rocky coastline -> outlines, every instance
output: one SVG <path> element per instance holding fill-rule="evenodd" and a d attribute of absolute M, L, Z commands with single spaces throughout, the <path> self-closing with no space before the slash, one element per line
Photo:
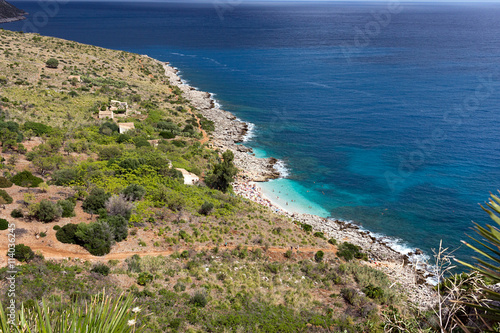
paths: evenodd
<path fill-rule="evenodd" d="M 319 231 L 342 242 L 346 241 L 361 247 L 370 259 L 368 264 L 385 272 L 392 279 L 395 284 L 399 284 L 408 295 L 408 299 L 420 309 L 427 309 L 435 304 L 436 296 L 434 291 L 428 281 L 429 274 L 418 261 L 417 257 L 412 258 L 393 249 L 383 240 L 373 236 L 368 231 L 364 231 L 352 223 L 324 218 L 314 215 L 293 213 L 276 206 L 264 197 L 255 182 L 263 182 L 281 177 L 274 165 L 279 161 L 274 158 L 257 158 L 252 153 L 252 149 L 241 145 L 248 131 L 248 124 L 238 119 L 231 113 L 221 109 L 213 99 L 210 93 L 197 90 L 182 81 L 178 74 L 178 70 L 167 63 L 159 62 L 164 67 L 166 75 L 171 85 L 178 87 L 182 92 L 184 97 L 208 119 L 214 122 L 215 130 L 211 138 L 212 148 L 224 151 L 228 149 L 235 154 L 235 164 L 241 171 L 235 186 L 235 192 L 240 195 L 256 202 L 263 204 L 279 214 L 285 215 L 294 221 L 311 225 L 315 231 Z"/>
<path fill-rule="evenodd" d="M 253 155 L 252 149 L 240 144 L 245 140 L 245 135 L 249 132 L 248 124 L 239 120 L 232 114 L 224 110 L 220 109 L 213 99 L 210 93 L 199 91 L 184 83 L 178 75 L 178 70 L 170 66 L 166 63 L 162 63 L 165 69 L 165 73 L 171 84 L 179 88 L 182 92 L 185 98 L 208 119 L 214 122 L 215 130 L 211 135 L 211 143 L 213 148 L 222 151 L 231 150 L 235 156 L 235 164 L 242 172 L 246 176 L 253 181 L 260 182 L 269 180 L 279 178 L 280 174 L 273 166 L 279 161 L 274 158 L 258 158 Z"/>
<path fill-rule="evenodd" d="M 26 17 L 24 16 L 15 16 L 17 17 L 7 18 L 0 18 L 0 24 L 4 23 L 8 23 L 17 21 L 26 19 Z"/>

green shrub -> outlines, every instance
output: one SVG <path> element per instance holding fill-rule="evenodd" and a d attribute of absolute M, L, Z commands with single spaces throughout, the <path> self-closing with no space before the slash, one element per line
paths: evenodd
<path fill-rule="evenodd" d="M 186 141 L 180 140 L 174 140 L 170 142 L 175 146 L 179 148 L 186 147 L 188 143 Z"/>
<path fill-rule="evenodd" d="M 138 277 L 137 283 L 142 286 L 144 286 L 149 283 L 153 281 L 153 275 L 147 272 L 141 272 Z"/>
<path fill-rule="evenodd" d="M 195 295 L 192 296 L 189 302 L 195 306 L 198 307 L 204 307 L 207 305 L 208 301 L 206 296 L 205 293 L 201 292 L 196 292 Z"/>
<path fill-rule="evenodd" d="M 109 160 L 121 157 L 123 153 L 120 147 L 116 145 L 111 145 L 107 146 L 104 146 L 99 149 L 99 159 L 102 160 Z"/>
<path fill-rule="evenodd" d="M 32 251 L 30 247 L 23 244 L 17 244 L 19 245 L 15 245 L 15 249 L 14 258 L 21 262 L 28 262 L 32 260 L 35 256 L 34 252 Z"/>
<path fill-rule="evenodd" d="M 320 238 L 325 239 L 324 233 L 322 232 L 315 232 L 313 235 L 316 237 Z"/>
<path fill-rule="evenodd" d="M 75 234 L 78 228 L 78 224 L 71 224 L 71 223 L 65 225 L 56 231 L 56 238 L 61 242 L 67 244 L 79 244 L 78 239 Z M 55 227 L 59 227 L 54 225 L 54 230 L 56 230 Z"/>
<path fill-rule="evenodd" d="M 108 216 L 103 220 L 102 221 L 107 223 L 111 228 L 113 233 L 114 239 L 117 243 L 127 238 L 128 234 L 128 221 L 122 216 L 118 215 L 116 216 Z"/>
<path fill-rule="evenodd" d="M 312 226 L 308 224 L 302 224 L 301 226 L 304 231 L 307 232 L 311 232 L 312 230 Z"/>
<path fill-rule="evenodd" d="M 292 250 L 287 250 L 285 254 L 284 253 L 285 258 L 292 258 L 293 254 Z"/>
<path fill-rule="evenodd" d="M 11 204 L 13 202 L 13 198 L 4 190 L 0 190 L 0 198 L 2 198 L 4 200 L 5 204 Z"/>
<path fill-rule="evenodd" d="M 149 147 L 151 146 L 147 139 L 143 137 L 137 137 L 133 139 L 134 145 L 135 143 L 136 148 L 145 147 Z"/>
<path fill-rule="evenodd" d="M 174 285 L 173 289 L 177 292 L 182 292 L 186 290 L 186 286 L 181 282 L 178 282 Z"/>
<path fill-rule="evenodd" d="M 164 139 L 172 139 L 176 137 L 176 134 L 172 133 L 174 132 L 168 131 L 161 131 L 159 134 L 160 137 Z"/>
<path fill-rule="evenodd" d="M 92 214 L 97 214 L 99 210 L 105 208 L 106 201 L 110 198 L 111 195 L 106 193 L 103 189 L 96 188 L 92 190 L 87 198 L 83 201 L 82 205 L 82 209 L 86 212 Z"/>
<path fill-rule="evenodd" d="M 73 217 L 75 216 L 74 207 L 75 209 L 75 204 L 73 201 L 69 200 L 59 200 L 57 204 L 61 207 L 62 211 L 62 217 Z"/>
<path fill-rule="evenodd" d="M 205 215 L 205 216 L 210 214 L 214 207 L 214 205 L 210 202 L 205 201 L 201 207 L 199 211 L 200 214 Z"/>
<path fill-rule="evenodd" d="M 44 199 L 39 203 L 37 211 L 36 210 L 35 217 L 40 221 L 46 223 L 51 222 L 61 217 L 62 215 L 63 209 L 58 204 L 48 200 Z"/>
<path fill-rule="evenodd" d="M 100 126 L 99 131 L 100 134 L 109 135 L 119 132 L 119 127 L 116 123 L 112 122 L 105 122 Z"/>
<path fill-rule="evenodd" d="M 58 170 L 53 173 L 52 176 L 52 180 L 55 185 L 60 186 L 65 186 L 70 185 L 75 182 L 78 178 L 78 175 L 76 170 L 72 169 L 61 169 L 63 170 Z"/>
<path fill-rule="evenodd" d="M 111 251 L 111 246 L 114 240 L 112 230 L 110 226 L 105 222 L 94 222 L 96 223 L 83 224 L 85 223 L 80 223 L 75 234 L 82 246 L 88 250 L 92 254 L 98 256 L 102 256 L 107 254 Z"/>
<path fill-rule="evenodd" d="M 267 263 L 265 266 L 266 269 L 270 272 L 274 274 L 278 274 L 277 273 L 282 270 L 280 269 L 282 268 L 280 264 L 276 262 L 271 262 L 273 263 Z"/>
<path fill-rule="evenodd" d="M 11 217 L 16 218 L 22 218 L 24 215 L 21 209 L 13 209 L 11 213 Z"/>
<path fill-rule="evenodd" d="M 128 220 L 129 220 L 132 211 L 134 207 L 134 204 L 126 199 L 123 195 L 112 195 L 106 202 L 105 206 L 106 210 L 106 214 L 112 216 L 121 216 Z"/>
<path fill-rule="evenodd" d="M 58 60 L 54 58 L 51 58 L 46 61 L 46 66 L 49 68 L 54 68 L 54 69 L 58 67 L 59 63 L 59 61 Z"/>
<path fill-rule="evenodd" d="M 35 176 L 30 172 L 26 170 L 17 174 L 13 177 L 11 179 L 12 182 L 17 185 L 23 187 L 38 187 L 39 184 L 45 182 L 40 178 Z"/>
<path fill-rule="evenodd" d="M 131 257 L 126 259 L 125 262 L 127 263 L 129 272 L 134 272 L 138 273 L 141 272 L 141 267 L 140 262 L 141 264 L 141 259 L 139 255 L 136 254 Z"/>
<path fill-rule="evenodd" d="M 227 151 L 223 153 L 223 161 L 215 165 L 213 169 L 207 176 L 205 179 L 206 184 L 211 188 L 219 190 L 225 192 L 231 187 L 231 183 L 234 181 L 234 177 L 237 173 L 238 169 L 233 165 L 234 155 L 231 150 L 227 150 Z"/>
<path fill-rule="evenodd" d="M 136 184 L 131 184 L 124 189 L 122 193 L 128 200 L 133 201 L 138 201 L 142 199 L 146 193 L 146 192 L 145 188 L 140 185 Z"/>
<path fill-rule="evenodd" d="M 341 290 L 341 294 L 346 301 L 350 304 L 354 306 L 358 306 L 362 304 L 363 299 L 354 288 L 342 288 Z"/>
<path fill-rule="evenodd" d="M 361 259 L 366 260 L 367 256 L 367 255 L 361 252 L 361 247 L 355 245 L 347 242 L 343 242 L 338 248 L 337 256 L 343 258 L 347 261 L 349 261 L 355 258 L 357 259 Z"/>
<path fill-rule="evenodd" d="M 9 188 L 14 184 L 6 178 L 4 177 L 0 177 L 0 188 Z"/>
<path fill-rule="evenodd" d="M 97 273 L 104 276 L 108 276 L 110 272 L 110 268 L 107 265 L 103 264 L 96 264 L 91 270 L 91 272 Z"/>
<path fill-rule="evenodd" d="M 53 228 L 53 230 L 57 231 L 61 229 L 62 228 L 58 225 L 54 225 Z"/>
<path fill-rule="evenodd" d="M 337 240 L 333 238 L 332 238 L 328 240 L 328 243 L 332 245 L 337 245 Z"/>
<path fill-rule="evenodd" d="M 0 230 L 4 230 L 8 229 L 9 225 L 9 222 L 7 220 L 0 218 Z"/>
<path fill-rule="evenodd" d="M 382 299 L 384 296 L 384 292 L 382 288 L 374 286 L 371 284 L 368 285 L 368 286 L 363 289 L 363 291 L 369 298 L 376 299 Z"/>
<path fill-rule="evenodd" d="M 317 251 L 315 254 L 314 258 L 316 262 L 320 262 L 322 261 L 324 256 L 324 252 L 322 251 Z"/>
<path fill-rule="evenodd" d="M 130 135 L 123 133 L 119 135 L 116 140 L 117 143 L 126 143 L 131 141 L 132 137 Z"/>
<path fill-rule="evenodd" d="M 24 130 L 32 130 L 35 135 L 37 136 L 41 136 L 45 134 L 49 134 L 51 133 L 53 129 L 49 126 L 41 123 L 29 121 L 28 121 L 23 124 Z"/>
<path fill-rule="evenodd" d="M 165 203 L 167 207 L 173 211 L 179 211 L 185 207 L 186 205 L 186 201 L 185 199 L 180 193 L 171 191 L 169 196 L 165 199 Z"/>

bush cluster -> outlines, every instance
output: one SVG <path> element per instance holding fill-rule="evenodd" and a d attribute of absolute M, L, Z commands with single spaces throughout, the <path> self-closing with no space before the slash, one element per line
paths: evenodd
<path fill-rule="evenodd" d="M 51 58 L 46 61 L 46 65 L 48 68 L 52 68 L 54 69 L 58 67 L 59 63 L 59 61 L 58 60 L 54 58 Z"/>
<path fill-rule="evenodd" d="M 15 244 L 15 249 L 14 258 L 21 262 L 28 262 L 32 260 L 35 256 L 35 254 L 34 253 L 30 247 L 23 244 L 17 244 L 16 246 Z"/>
<path fill-rule="evenodd" d="M 58 204 L 48 200 L 44 199 L 38 204 L 36 212 L 35 213 L 35 217 L 40 221 L 46 223 L 51 222 L 61 217 L 63 212 L 63 208 Z"/>
<path fill-rule="evenodd" d="M 13 198 L 4 190 L 0 190 L 0 198 L 2 198 L 3 199 L 5 204 L 11 204 L 13 202 Z"/>
<path fill-rule="evenodd" d="M 62 217 L 66 218 L 69 217 L 73 217 L 75 216 L 74 207 L 75 209 L 75 204 L 73 201 L 69 200 L 60 200 L 56 203 L 61 207 L 62 213 Z"/>
<path fill-rule="evenodd" d="M 142 199 L 146 193 L 146 192 L 145 188 L 137 184 L 130 184 L 132 185 L 127 186 L 122 192 L 126 199 L 132 201 L 138 201 Z"/>
<path fill-rule="evenodd" d="M 23 124 L 24 130 L 31 130 L 37 136 L 41 136 L 45 134 L 49 134 L 53 131 L 52 127 L 49 126 L 42 123 L 28 121 Z"/>
<path fill-rule="evenodd" d="M 97 188 L 92 190 L 87 198 L 83 201 L 82 205 L 82 209 L 86 212 L 90 214 L 98 214 L 99 210 L 104 209 L 107 202 L 111 195 L 107 193 L 102 189 Z"/>
<path fill-rule="evenodd" d="M 4 177 L 0 177 L 0 188 L 9 188 L 14 184 L 6 178 Z"/>
<path fill-rule="evenodd" d="M 107 265 L 103 264 L 96 264 L 91 270 L 91 272 L 97 273 L 104 276 L 108 276 L 110 272 L 110 268 Z"/>
<path fill-rule="evenodd" d="M 343 242 L 338 248 L 337 256 L 343 258 L 347 261 L 349 261 L 355 258 L 357 259 L 361 259 L 365 260 L 367 259 L 367 255 L 365 253 L 361 252 L 361 247 L 355 245 L 347 242 Z"/>
<path fill-rule="evenodd" d="M 56 231 L 56 239 L 63 243 L 68 244 L 78 244 L 78 240 L 75 234 L 77 230 L 78 226 L 77 224 L 71 224 L 71 223 L 65 225 Z"/>
<path fill-rule="evenodd" d="M 323 260 L 324 256 L 324 252 L 322 251 L 317 251 L 315 254 L 314 258 L 316 262 L 321 262 Z"/>
<path fill-rule="evenodd" d="M 7 220 L 0 218 L 0 230 L 4 230 L 8 229 L 9 225 L 9 222 Z"/>
<path fill-rule="evenodd" d="M 199 211 L 200 214 L 205 215 L 205 216 L 210 214 L 214 207 L 214 205 L 210 202 L 205 201 L 201 207 Z"/>
<path fill-rule="evenodd" d="M 137 283 L 142 286 L 144 286 L 149 283 L 153 281 L 153 275 L 147 272 L 141 272 L 138 277 Z"/>
<path fill-rule="evenodd" d="M 13 209 L 11 213 L 11 217 L 16 218 L 22 218 L 24 215 L 21 209 Z"/>
<path fill-rule="evenodd" d="M 17 185 L 17 186 L 26 187 L 38 187 L 39 184 L 43 183 L 43 179 L 40 178 L 35 176 L 30 172 L 26 170 L 17 174 L 11 178 L 11 182 Z"/>

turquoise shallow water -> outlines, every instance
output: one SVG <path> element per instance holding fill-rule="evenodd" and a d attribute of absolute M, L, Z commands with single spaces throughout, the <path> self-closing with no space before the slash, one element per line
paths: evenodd
<path fill-rule="evenodd" d="M 320 200 L 317 200 L 318 194 L 309 192 L 309 190 L 293 180 L 285 179 L 277 179 L 264 183 L 260 183 L 257 185 L 261 188 L 264 195 L 280 207 L 292 213 L 300 213 L 313 214 L 325 217 L 329 217 L 330 213 L 317 203 Z"/>
<path fill-rule="evenodd" d="M 264 191 L 269 194 L 282 188 L 297 200 L 297 206 L 320 215 L 351 220 L 369 230 L 399 239 L 406 246 L 423 248 L 428 254 L 443 239 L 445 246 L 457 248 L 471 225 L 471 220 L 483 223 L 489 221 L 478 205 L 500 186 L 500 132 L 498 126 L 500 103 L 500 4 L 405 4 L 399 13 L 392 15 L 389 22 L 364 38 L 359 33 L 379 14 L 387 10 L 387 3 L 306 3 L 240 4 L 220 15 L 211 4 L 80 2 L 70 2 L 38 29 L 40 33 L 107 47 L 145 54 L 171 63 L 182 70 L 182 76 L 197 88 L 214 93 L 221 104 L 240 118 L 255 124 L 254 136 L 248 143 L 258 154 L 282 158 L 288 170 L 288 179 L 263 184 Z M 11 2 L 33 14 L 41 10 L 38 2 Z M 6 29 L 19 30 L 25 28 L 25 21 L 1 25 Z M 457 253 L 463 258 L 470 253 L 461 248 Z"/>

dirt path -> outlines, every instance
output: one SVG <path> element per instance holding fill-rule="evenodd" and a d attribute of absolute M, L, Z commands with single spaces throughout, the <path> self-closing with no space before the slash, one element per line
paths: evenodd
<path fill-rule="evenodd" d="M 195 114 L 193 113 L 191 108 L 188 108 L 188 113 L 192 115 L 196 118 L 198 126 L 199 131 L 202 133 L 203 137 L 200 141 L 201 144 L 204 144 L 208 142 L 209 140 L 208 134 L 207 134 L 205 130 L 202 129 L 199 117 Z"/>
<path fill-rule="evenodd" d="M 173 254 L 174 252 L 193 251 L 208 251 L 216 248 L 216 246 L 172 247 L 170 249 L 161 251 L 148 251 L 146 252 L 130 251 L 111 253 L 104 256 L 95 256 L 87 252 L 73 251 L 57 249 L 49 246 L 35 245 L 31 247 L 33 251 L 42 253 L 45 259 L 54 259 L 58 260 L 70 258 L 75 259 L 75 258 L 87 260 L 101 261 L 114 260 L 123 260 L 135 255 L 139 255 L 140 257 L 149 256 L 165 256 Z M 299 247 L 299 253 L 313 256 L 316 252 L 321 250 L 325 253 L 336 253 L 337 249 L 332 246 L 331 248 L 327 249 L 319 248 Z M 269 247 L 267 250 L 263 247 L 257 246 L 248 246 L 247 249 L 252 251 L 256 249 L 260 249 L 272 254 L 285 254 L 289 249 L 287 248 Z M 233 250 L 237 248 L 237 246 L 231 245 L 218 247 L 221 250 Z M 291 252 L 297 253 L 296 248 Z"/>

